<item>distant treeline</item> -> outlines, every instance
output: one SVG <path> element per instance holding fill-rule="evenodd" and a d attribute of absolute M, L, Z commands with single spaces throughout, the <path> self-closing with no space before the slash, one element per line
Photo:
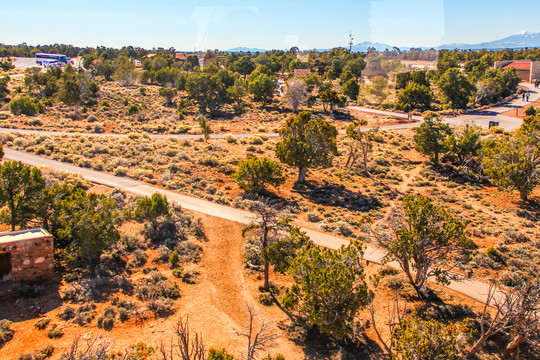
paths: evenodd
<path fill-rule="evenodd" d="M 473 60 L 487 59 L 488 57 L 492 61 L 517 60 L 527 60 L 540 61 L 540 48 L 533 48 L 529 49 L 522 49 L 516 50 L 512 49 L 496 50 L 443 50 L 439 51 L 439 59 L 444 58 L 450 58 L 459 62 L 465 62 Z"/>
<path fill-rule="evenodd" d="M 78 47 L 71 45 L 62 44 L 46 45 L 31 46 L 24 43 L 17 45 L 0 45 L 0 57 L 2 58 L 10 56 L 15 57 L 34 57 L 35 54 L 40 52 L 49 53 L 60 53 L 72 58 L 89 54 L 93 54 L 106 59 L 113 59 L 122 54 L 130 58 L 135 58 L 140 59 L 150 52 L 142 48 L 129 46 L 120 49 L 110 48 L 102 46 L 98 47 Z"/>
<path fill-rule="evenodd" d="M 442 50 L 414 48 L 407 50 L 400 50 L 398 47 L 391 50 L 386 50 L 382 52 L 377 52 L 373 49 L 369 49 L 368 53 L 376 53 L 386 58 L 397 58 L 405 60 L 438 60 L 441 56 L 450 57 L 457 61 L 462 62 L 479 59 L 483 58 L 487 53 L 494 61 L 501 60 L 526 60 L 540 61 L 540 48 L 522 49 L 486 50 Z M 71 45 L 61 44 L 32 46 L 23 43 L 18 45 L 0 45 L 0 57 L 5 57 L 9 56 L 18 57 L 33 57 L 35 53 L 39 52 L 52 53 L 61 53 L 71 57 L 83 56 L 89 54 L 106 59 L 114 59 L 120 55 L 124 55 L 130 58 L 142 60 L 148 53 L 159 53 L 167 57 L 172 56 L 176 52 L 174 48 L 164 50 L 152 51 L 138 47 L 126 46 L 120 49 L 101 46 L 97 47 L 78 47 Z M 345 49 L 337 48 L 326 52 L 331 53 L 340 53 Z M 226 52 L 221 52 L 214 50 L 213 53 L 223 55 L 230 54 Z M 260 53 L 244 53 L 256 57 Z M 286 51 L 276 51 L 279 53 L 286 53 Z"/>

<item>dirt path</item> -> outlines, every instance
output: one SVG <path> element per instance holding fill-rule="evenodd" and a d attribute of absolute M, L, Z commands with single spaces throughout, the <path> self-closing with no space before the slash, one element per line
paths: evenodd
<path fill-rule="evenodd" d="M 281 336 L 263 355 L 281 353 L 288 359 L 304 359 L 304 354 L 301 348 L 295 345 L 277 328 L 276 324 L 281 321 L 287 319 L 286 315 L 275 306 L 265 307 L 259 304 L 256 300 L 259 282 L 246 279 L 243 261 L 243 248 L 244 240 L 241 235 L 241 230 L 245 225 L 206 215 L 201 215 L 208 241 L 204 246 L 204 251 L 200 266 L 202 275 L 198 284 L 192 287 L 184 294 L 180 312 L 184 316 L 189 316 L 192 327 L 202 334 L 208 347 L 225 348 L 239 359 L 246 350 L 246 339 L 237 335 L 236 331 L 243 331 L 243 326 L 248 323 L 247 304 L 260 314 L 259 319 L 271 322 L 273 330 Z"/>
<path fill-rule="evenodd" d="M 243 244 L 243 240 L 240 234 L 244 225 L 206 216 L 204 222 L 212 225 L 205 228 L 206 234 L 211 241 L 205 246 L 205 250 L 201 264 L 207 271 L 207 277 L 208 285 L 214 288 L 214 296 L 213 300 L 216 306 L 228 316 L 233 321 L 240 326 L 247 322 L 246 306 L 252 303 L 244 282 L 243 271 L 243 253 L 242 248 Z"/>

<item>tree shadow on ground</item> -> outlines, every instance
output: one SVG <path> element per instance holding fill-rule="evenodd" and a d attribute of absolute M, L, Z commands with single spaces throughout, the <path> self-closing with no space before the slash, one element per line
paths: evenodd
<path fill-rule="evenodd" d="M 531 198 L 526 202 L 520 201 L 520 207 L 515 214 L 520 217 L 526 219 L 530 221 L 540 221 L 540 199 L 536 197 L 533 198 Z"/>
<path fill-rule="evenodd" d="M 32 284 L 23 284 L 21 295 L 1 300 L 0 303 L 0 319 L 7 319 L 14 322 L 24 321 L 38 318 L 44 314 L 62 306 L 62 300 L 59 291 L 60 282 L 56 281 L 49 281 L 45 282 Z"/>
<path fill-rule="evenodd" d="M 335 110 L 331 112 L 331 113 L 334 120 L 345 121 L 353 122 L 354 121 L 358 119 L 349 112 L 350 111 Z"/>
<path fill-rule="evenodd" d="M 331 359 L 354 360 L 371 360 L 384 358 L 384 352 L 376 342 L 365 336 L 364 332 L 357 334 L 355 339 L 336 340 L 319 331 L 317 327 L 313 326 L 308 329 L 298 326 L 293 325 L 289 327 L 282 323 L 280 327 L 292 336 L 291 340 L 297 345 L 302 347 L 306 359 L 313 360 Z"/>
<path fill-rule="evenodd" d="M 308 181 L 306 185 L 295 185 L 295 191 L 305 199 L 319 205 L 338 207 L 350 210 L 367 212 L 368 211 L 381 208 L 383 204 L 377 196 L 364 194 L 346 189 L 344 185 L 329 183 L 323 186 L 316 186 Z"/>

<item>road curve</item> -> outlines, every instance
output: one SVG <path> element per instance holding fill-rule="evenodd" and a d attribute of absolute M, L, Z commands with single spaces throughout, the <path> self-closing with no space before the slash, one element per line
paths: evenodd
<path fill-rule="evenodd" d="M 522 119 L 501 115 L 503 112 L 524 107 L 540 99 L 540 91 L 534 88 L 534 84 L 522 83 L 520 84 L 530 90 L 530 101 L 523 101 L 518 98 L 512 101 L 507 104 L 479 111 L 474 111 L 467 114 L 456 117 L 447 117 L 442 119 L 453 126 L 461 126 L 467 123 L 473 124 L 488 129 L 490 121 L 499 121 L 500 126 L 509 131 L 517 129 L 522 124 Z M 129 134 L 97 133 L 72 132 L 43 130 L 25 129 L 0 128 L 0 133 L 13 133 L 56 136 L 79 136 L 124 137 Z M 368 113 L 405 119 L 409 118 L 407 114 L 369 108 L 356 106 L 349 106 L 348 109 Z M 424 118 L 416 115 L 412 117 L 413 122 L 403 124 L 379 126 L 383 130 L 399 130 L 411 128 L 419 126 Z M 209 139 L 224 139 L 228 136 L 231 135 L 237 138 L 248 138 L 255 135 L 265 135 L 271 138 L 279 137 L 278 133 L 274 132 L 270 133 L 219 134 L 211 134 Z M 196 139 L 204 137 L 200 134 L 148 134 L 149 138 L 156 139 L 176 138 L 179 139 Z M 344 130 L 340 130 L 339 133 L 344 133 Z M 370 127 L 364 127 L 365 131 Z"/>
<path fill-rule="evenodd" d="M 525 83 L 520 83 L 520 86 L 527 88 L 530 94 L 529 101 L 522 101 L 519 97 L 503 105 L 497 106 L 482 110 L 472 111 L 466 114 L 455 117 L 446 117 L 442 120 L 453 126 L 462 126 L 467 123 L 476 125 L 488 129 L 490 121 L 499 121 L 499 126 L 509 131 L 516 130 L 522 123 L 522 119 L 502 115 L 504 112 L 525 107 L 539 100 L 540 100 L 540 92 L 533 84 Z M 363 112 L 402 118 L 407 118 L 407 114 L 355 106 L 348 106 L 349 109 Z M 420 122 L 404 124 L 402 128 L 407 128 L 414 127 L 419 125 L 423 119 L 419 116 L 413 116 L 413 120 L 418 120 Z"/>
<path fill-rule="evenodd" d="M 15 161 L 19 161 L 28 165 L 46 167 L 57 170 L 78 174 L 92 182 L 116 188 L 142 196 L 149 196 L 156 192 L 163 194 L 170 200 L 177 203 L 186 209 L 244 224 L 248 224 L 256 219 L 256 215 L 247 211 L 215 203 L 209 201 L 167 190 L 138 181 L 68 164 L 4 147 L 4 159 Z M 475 280 L 466 280 L 458 282 L 452 282 L 448 288 L 481 302 L 485 302 L 489 289 L 489 285 Z M 347 245 L 349 241 L 339 237 L 313 230 L 302 228 L 315 244 L 332 249 L 338 249 L 343 245 Z M 386 254 L 384 250 L 369 244 L 365 244 L 364 259 L 371 262 L 380 264 Z M 396 268 L 396 264 L 390 264 Z"/>

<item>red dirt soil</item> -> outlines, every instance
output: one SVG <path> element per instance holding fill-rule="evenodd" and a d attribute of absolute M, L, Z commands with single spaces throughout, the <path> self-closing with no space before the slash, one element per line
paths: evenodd
<path fill-rule="evenodd" d="M 109 333 L 97 327 L 95 318 L 90 325 L 81 327 L 71 322 L 60 321 L 56 316 L 62 303 L 59 297 L 57 284 L 47 285 L 48 291 L 36 299 L 20 299 L 0 302 L 0 318 L 6 317 L 13 321 L 11 327 L 15 332 L 14 337 L 0 351 L 0 360 L 16 360 L 22 354 L 38 351 L 50 343 L 56 348 L 52 359 L 58 359 L 76 337 L 88 338 L 94 335 L 102 335 L 113 341 L 113 347 L 118 350 L 122 350 L 128 346 L 142 341 L 150 346 L 157 346 L 160 340 L 170 341 L 173 324 L 181 317 L 188 317 L 191 330 L 202 334 L 207 347 L 225 348 L 236 357 L 240 357 L 247 347 L 245 338 L 238 336 L 234 330 L 242 331 L 248 320 L 246 308 L 248 304 L 261 314 L 259 319 L 272 322 L 272 327 L 280 336 L 273 347 L 261 355 L 282 353 L 287 359 L 300 359 L 305 357 L 301 348 L 293 344 L 277 327 L 278 322 L 287 319 L 286 315 L 275 306 L 265 307 L 257 303 L 259 280 L 256 285 L 244 276 L 245 270 L 243 264 L 243 246 L 244 240 L 241 236 L 242 225 L 217 218 L 203 215 L 202 219 L 208 240 L 203 246 L 204 250 L 201 262 L 197 268 L 201 273 L 196 285 L 187 285 L 176 281 L 180 287 L 182 296 L 175 302 L 178 308 L 176 314 L 166 319 L 150 319 L 141 324 L 136 324 L 133 318 L 123 324 L 117 321 Z M 60 324 L 66 334 L 58 340 L 48 339 L 46 333 L 52 324 Z M 51 319 L 50 325 L 43 331 L 37 330 L 33 324 L 40 318 L 36 307 L 41 308 L 42 315 Z M 96 309 L 98 316 L 107 303 L 99 303 Z M 170 276 L 170 269 L 159 268 L 164 275 Z"/>

